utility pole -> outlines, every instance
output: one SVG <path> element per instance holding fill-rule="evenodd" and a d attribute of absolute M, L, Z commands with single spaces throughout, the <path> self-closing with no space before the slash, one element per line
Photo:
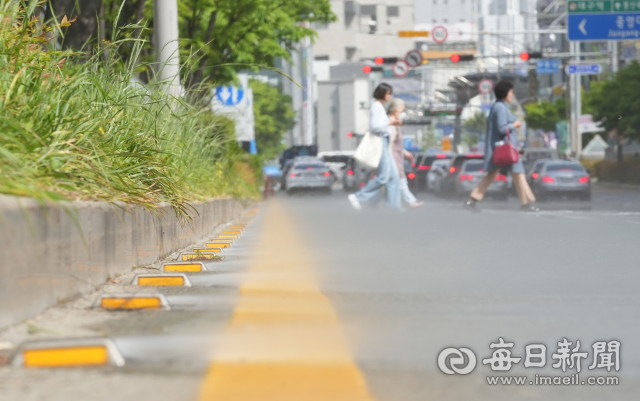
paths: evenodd
<path fill-rule="evenodd" d="M 177 0 L 154 0 L 154 35 L 156 52 L 159 71 L 159 79 L 163 82 L 163 86 L 166 92 L 171 95 L 176 97 L 180 96 L 181 89 L 179 72 L 180 72 L 179 50 L 178 9 Z"/>
<path fill-rule="evenodd" d="M 578 120 L 581 114 L 581 76 L 578 74 L 574 74 L 570 76 L 571 119 L 571 130 L 572 150 L 576 158 L 579 159 L 581 155 L 582 143 L 582 139 L 578 129 Z M 570 42 L 571 51 L 574 55 L 574 62 L 579 65 L 580 61 L 580 42 Z"/>
<path fill-rule="evenodd" d="M 614 74 L 618 72 L 618 45 L 616 41 L 611 41 L 609 42 L 609 46 L 611 53 L 611 66 L 612 66 L 611 70 Z"/>

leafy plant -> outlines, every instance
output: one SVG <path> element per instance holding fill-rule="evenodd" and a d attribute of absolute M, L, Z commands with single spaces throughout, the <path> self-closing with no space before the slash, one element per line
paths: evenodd
<path fill-rule="evenodd" d="M 541 129 L 548 132 L 556 130 L 556 123 L 565 119 L 565 99 L 561 98 L 552 103 L 547 101 L 541 101 L 537 103 L 530 103 L 525 106 L 527 114 L 525 118 L 528 128 Z"/>
<path fill-rule="evenodd" d="M 252 197 L 259 195 L 256 186 L 250 186 L 235 174 L 235 163 L 240 157 L 234 138 L 233 125 L 227 118 L 190 105 L 182 99 L 172 98 L 163 93 L 159 84 L 152 82 L 146 87 L 135 81 L 129 68 L 120 69 L 113 66 L 123 61 L 117 57 L 120 47 L 131 44 L 126 38 L 107 43 L 91 55 L 45 49 L 49 37 L 70 21 L 64 19 L 55 27 L 43 26 L 34 15 L 35 2 L 0 1 L 0 131 L 0 192 L 20 196 L 29 196 L 44 201 L 53 201 L 78 199 L 116 201 L 138 204 L 152 211 L 158 210 L 162 202 L 170 204 L 180 216 L 185 216 L 190 207 L 187 202 L 221 196 Z M 134 42 L 132 52 L 140 52 L 140 42 Z M 104 60 L 105 52 L 113 56 Z"/>
<path fill-rule="evenodd" d="M 253 89 L 254 99 L 255 133 L 258 153 L 266 159 L 270 159 L 276 157 L 284 148 L 282 141 L 284 134 L 295 126 L 295 112 L 292 107 L 292 101 L 289 96 L 281 94 L 279 90 L 265 83 L 255 80 L 250 80 L 250 87 Z"/>

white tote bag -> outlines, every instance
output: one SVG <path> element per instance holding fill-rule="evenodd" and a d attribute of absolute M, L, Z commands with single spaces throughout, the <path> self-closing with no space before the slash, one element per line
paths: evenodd
<path fill-rule="evenodd" d="M 378 167 L 382 156 L 383 146 L 383 139 L 367 131 L 364 135 L 356 150 L 354 157 L 359 163 L 369 168 L 374 169 Z"/>

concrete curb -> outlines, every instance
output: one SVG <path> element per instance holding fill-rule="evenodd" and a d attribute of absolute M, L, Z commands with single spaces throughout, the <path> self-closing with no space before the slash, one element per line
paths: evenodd
<path fill-rule="evenodd" d="M 181 226 L 172 208 L 167 205 L 162 206 L 160 216 L 135 206 L 102 202 L 68 202 L 42 205 L 32 199 L 0 195 L 0 329 L 37 314 L 60 300 L 91 291 L 97 286 L 105 283 L 108 278 L 131 270 L 132 266 L 145 266 L 204 238 L 219 226 L 241 216 L 245 208 L 238 202 L 231 199 L 221 199 L 192 204 L 199 214 L 192 213 L 193 224 Z"/>

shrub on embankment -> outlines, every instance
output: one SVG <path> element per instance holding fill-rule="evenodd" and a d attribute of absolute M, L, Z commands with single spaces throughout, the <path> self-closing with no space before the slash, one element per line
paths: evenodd
<path fill-rule="evenodd" d="M 32 18 L 33 11 L 25 10 L 20 2 L 0 0 L 0 193 L 33 197 L 43 201 L 74 200 L 79 199 L 127 202 L 141 205 L 150 210 L 155 210 L 161 202 L 168 202 L 181 216 L 188 208 L 188 202 L 223 196 L 254 197 L 258 194 L 256 183 L 246 179 L 250 175 L 239 161 L 244 157 L 234 140 L 233 125 L 228 119 L 164 94 L 159 83 L 143 85 L 132 80 L 132 66 L 122 66 L 117 59 L 117 49 L 122 43 L 103 43 L 101 48 L 90 54 L 46 50 L 53 29 L 44 27 Z"/>
<path fill-rule="evenodd" d="M 593 165 L 593 172 L 599 181 L 615 182 L 631 184 L 640 184 L 640 161 L 632 160 L 626 160 L 622 163 L 615 161 L 601 161 Z"/>

